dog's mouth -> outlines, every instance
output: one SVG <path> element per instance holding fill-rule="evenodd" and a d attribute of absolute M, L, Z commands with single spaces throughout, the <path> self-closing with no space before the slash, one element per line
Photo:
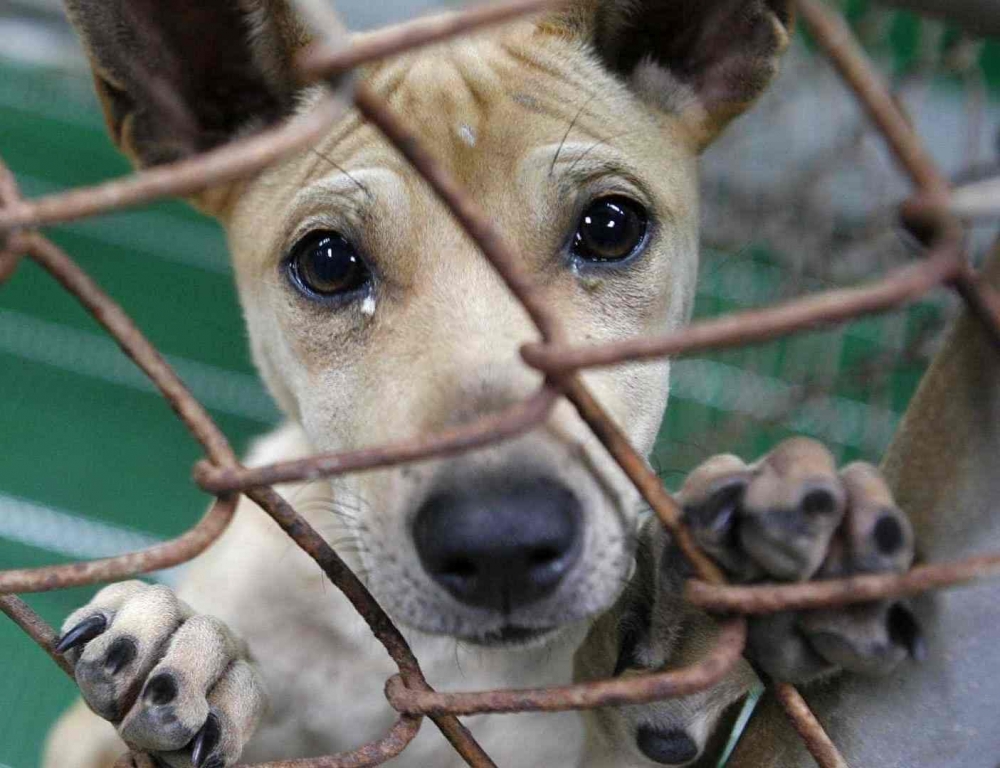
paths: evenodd
<path fill-rule="evenodd" d="M 466 638 L 468 642 L 485 648 L 505 648 L 528 647 L 539 645 L 558 632 L 557 627 L 531 628 L 508 624 L 494 630 L 492 630 L 481 635 Z"/>

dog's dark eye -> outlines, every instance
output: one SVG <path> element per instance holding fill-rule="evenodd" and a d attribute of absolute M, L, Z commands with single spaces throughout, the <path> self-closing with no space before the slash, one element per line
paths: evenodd
<path fill-rule="evenodd" d="M 595 200 L 584 212 L 573 240 L 572 253 L 578 258 L 594 262 L 618 262 L 627 259 L 639 250 L 645 241 L 648 228 L 648 214 L 640 204 L 621 196 L 613 196 Z"/>
<path fill-rule="evenodd" d="M 291 280 L 299 290 L 311 297 L 329 298 L 348 295 L 356 292 L 368 285 L 371 279 L 371 272 L 353 244 L 341 234 L 331 231 L 321 231 L 311 233 L 298 242 L 292 250 L 287 267 Z"/>

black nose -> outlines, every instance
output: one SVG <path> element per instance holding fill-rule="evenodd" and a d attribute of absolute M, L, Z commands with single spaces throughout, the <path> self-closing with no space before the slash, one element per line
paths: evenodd
<path fill-rule="evenodd" d="M 575 561 L 581 548 L 581 509 L 576 496 L 564 486 L 549 480 L 508 480 L 501 481 L 477 481 L 460 490 L 451 490 L 431 496 L 417 514 L 414 530 L 415 544 L 423 565 L 433 578 L 455 597 L 465 603 L 508 613 L 514 608 L 536 601 L 553 592 Z"/>

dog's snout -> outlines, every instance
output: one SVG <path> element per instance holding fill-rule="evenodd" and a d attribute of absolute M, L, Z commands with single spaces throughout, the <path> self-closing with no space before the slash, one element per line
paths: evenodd
<path fill-rule="evenodd" d="M 448 491 L 431 496 L 417 513 L 414 531 L 415 544 L 424 567 L 433 578 L 455 597 L 466 604 L 507 613 L 551 594 L 576 561 L 582 546 L 582 517 L 580 501 L 568 488 L 550 479 L 500 483 L 487 488 L 477 482 L 460 491 Z"/>

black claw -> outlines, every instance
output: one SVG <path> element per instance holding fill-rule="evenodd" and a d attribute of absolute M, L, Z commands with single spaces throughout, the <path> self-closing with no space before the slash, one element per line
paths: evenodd
<path fill-rule="evenodd" d="M 650 611 L 630 610 L 623 616 L 619 626 L 619 653 L 613 673 L 613 677 L 618 677 L 627 670 L 639 667 L 638 651 L 641 643 L 648 640 L 651 629 L 652 618 Z"/>
<path fill-rule="evenodd" d="M 87 619 L 72 628 L 59 640 L 54 649 L 57 654 L 64 654 L 70 650 L 86 643 L 103 633 L 107 627 L 107 619 L 102 615 L 98 614 Z"/>
<path fill-rule="evenodd" d="M 114 641 L 108 651 L 104 663 L 104 667 L 107 672 L 112 675 L 116 675 L 137 656 L 138 649 L 135 643 L 131 638 L 123 637 Z"/>
<path fill-rule="evenodd" d="M 218 745 L 221 738 L 221 726 L 217 717 L 214 713 L 210 713 L 203 727 L 193 739 L 191 760 L 195 768 L 221 768 L 223 762 L 221 757 L 217 755 L 210 760 L 208 758 Z"/>
<path fill-rule="evenodd" d="M 740 477 L 729 481 L 713 492 L 708 499 L 698 505 L 684 505 L 684 519 L 686 523 L 699 529 L 701 536 L 707 539 L 713 544 L 721 546 L 731 546 L 736 544 L 736 529 L 741 503 L 748 484 L 745 478 Z"/>
<path fill-rule="evenodd" d="M 649 726 L 644 726 L 639 729 L 637 736 L 637 745 L 646 757 L 655 762 L 667 765 L 681 765 L 689 762 L 698 757 L 699 749 L 696 743 L 685 731 L 678 729 L 667 731 L 660 731 Z"/>
<path fill-rule="evenodd" d="M 893 642 L 905 648 L 914 661 L 921 662 L 926 658 L 927 652 L 926 644 L 922 630 L 916 618 L 910 610 L 901 604 L 896 604 L 891 608 L 887 619 L 889 635 Z"/>
<path fill-rule="evenodd" d="M 143 694 L 143 698 L 146 703 L 151 706 L 162 706 L 171 703 L 178 696 L 178 687 L 173 675 L 164 672 L 157 675 L 150 679 L 147 683 Z"/>

